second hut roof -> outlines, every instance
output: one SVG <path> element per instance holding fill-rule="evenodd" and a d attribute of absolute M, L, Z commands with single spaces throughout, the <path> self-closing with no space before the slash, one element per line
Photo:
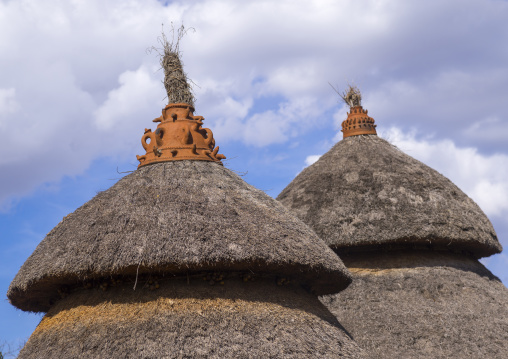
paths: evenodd
<path fill-rule="evenodd" d="M 344 139 L 339 142 L 316 162 L 302 171 L 276 198 L 289 208 L 333 248 L 339 251 L 372 250 L 380 248 L 401 248 L 420 247 L 451 250 L 470 253 L 477 257 L 488 256 L 501 251 L 501 246 L 491 223 L 476 203 L 448 179 L 433 169 L 406 154 L 375 134 L 373 120 L 358 102 L 353 104 L 347 120 L 343 124 Z M 359 126 L 363 132 L 357 134 Z"/>

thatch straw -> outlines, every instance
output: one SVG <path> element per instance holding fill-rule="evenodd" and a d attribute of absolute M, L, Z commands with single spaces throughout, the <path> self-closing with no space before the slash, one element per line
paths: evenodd
<path fill-rule="evenodd" d="M 228 281 L 222 286 L 211 286 L 205 283 L 171 280 L 154 291 L 143 289 L 134 292 L 130 286 L 117 287 L 105 292 L 93 289 L 79 291 L 60 301 L 47 313 L 20 354 L 19 359 L 38 358 L 248 358 L 364 358 L 362 351 L 347 334 L 331 313 L 312 295 L 295 286 L 278 286 L 268 281 L 245 282 L 239 281 Z"/>
<path fill-rule="evenodd" d="M 155 50 L 160 56 L 160 63 L 161 67 L 164 71 L 164 80 L 163 82 L 167 93 L 168 103 L 185 103 L 194 107 L 195 98 L 192 91 L 189 79 L 183 69 L 183 65 L 181 59 L 181 53 L 179 49 L 179 44 L 186 32 L 183 24 L 175 33 L 174 27 L 172 30 L 173 37 L 172 42 L 169 42 L 166 35 L 163 31 L 159 41 L 162 46 L 162 49 L 152 47 L 151 50 Z"/>
<path fill-rule="evenodd" d="M 297 216 L 314 229 L 319 236 L 340 253 L 391 248 L 426 248 L 469 253 L 478 258 L 501 252 L 501 247 L 491 223 L 476 203 L 443 175 L 409 156 L 376 135 L 350 136 L 338 143 L 315 163 L 302 171 L 276 198 L 293 211 Z"/>
<path fill-rule="evenodd" d="M 373 359 L 410 358 L 504 358 L 508 352 L 508 289 L 479 262 L 466 256 L 442 252 L 424 251 L 350 254 L 342 256 L 345 264 L 352 271 L 354 278 L 352 285 L 339 294 L 323 297 L 322 301 L 336 316 L 357 342 Z"/>
<path fill-rule="evenodd" d="M 357 86 L 349 84 L 348 85 L 347 91 L 341 92 L 338 91 L 334 86 L 329 83 L 332 88 L 340 97 L 350 108 L 353 107 L 361 106 L 362 97 L 359 89 Z"/>
<path fill-rule="evenodd" d="M 165 273 L 179 276 L 206 270 L 215 271 L 249 271 L 253 273 L 286 276 L 319 294 L 334 293 L 346 287 L 350 282 L 350 276 L 340 260 L 316 235 L 312 230 L 291 214 L 286 208 L 263 192 L 249 185 L 233 172 L 213 162 L 193 161 L 173 161 L 144 166 L 122 179 L 111 188 L 99 194 L 67 217 L 48 234 L 25 263 L 11 284 L 8 294 L 11 303 L 21 309 L 32 311 L 47 311 L 65 286 L 81 285 L 84 281 L 119 275 L 133 277 L 149 273 Z"/>

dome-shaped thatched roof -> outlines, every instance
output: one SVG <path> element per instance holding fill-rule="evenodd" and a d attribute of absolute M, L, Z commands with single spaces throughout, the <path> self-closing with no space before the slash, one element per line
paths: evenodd
<path fill-rule="evenodd" d="M 372 131 L 374 120 L 358 105 L 343 123 L 344 138 L 314 164 L 301 172 L 277 198 L 314 229 L 341 257 L 353 276 L 353 284 L 341 293 L 321 297 L 322 301 L 353 336 L 370 358 L 501 358 L 508 349 L 508 291 L 504 285 L 474 258 L 485 256 L 500 252 L 501 248 L 491 223 L 475 203 L 446 178 L 434 170 L 407 155 L 376 135 L 369 135 L 366 131 Z"/>
<path fill-rule="evenodd" d="M 315 294 L 335 293 L 350 285 L 351 276 L 341 261 L 312 230 L 271 197 L 247 184 L 234 173 L 222 166 L 223 155 L 219 153 L 211 129 L 202 128 L 204 117 L 194 115 L 193 97 L 179 57 L 178 42 L 185 32 L 181 26 L 175 47 L 162 35 L 161 64 L 165 72 L 165 85 L 170 102 L 154 122 L 159 123 L 156 130 L 145 129 L 141 142 L 146 154 L 137 157 L 140 163 L 138 169 L 70 214 L 48 234 L 24 264 L 9 287 L 8 296 L 12 304 L 23 310 L 48 312 L 19 354 L 19 359 L 84 357 L 95 358 L 232 358 L 243 357 L 276 358 L 339 357 L 355 359 L 363 358 L 363 352 L 333 316 L 319 301 Z"/>
<path fill-rule="evenodd" d="M 381 248 L 410 248 L 419 247 L 467 252 L 477 257 L 488 256 L 501 251 L 501 247 L 491 223 L 476 203 L 445 177 L 429 167 L 409 156 L 376 135 L 349 136 L 339 142 L 315 163 L 302 171 L 280 194 L 277 199 L 293 211 L 297 216 L 314 229 L 319 236 L 340 253 L 359 250 L 373 250 Z"/>
<path fill-rule="evenodd" d="M 8 296 L 12 304 L 23 310 L 36 311 L 47 311 L 63 289 L 91 280 L 119 276 L 135 276 L 147 273 L 167 273 L 181 275 L 203 271 L 251 271 L 255 273 L 288 276 L 319 294 L 338 292 L 350 283 L 350 275 L 335 254 L 305 225 L 279 203 L 261 191 L 247 184 L 233 172 L 214 162 L 196 161 L 173 161 L 144 166 L 123 178 L 109 189 L 99 194 L 67 217 L 50 232 L 24 264 L 10 286 Z"/>

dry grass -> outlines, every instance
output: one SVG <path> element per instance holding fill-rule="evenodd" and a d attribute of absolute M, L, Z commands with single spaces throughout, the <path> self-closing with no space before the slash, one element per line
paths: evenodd
<path fill-rule="evenodd" d="M 119 276 L 132 279 L 132 286 L 137 275 L 157 274 L 169 277 L 190 275 L 204 271 L 238 271 L 275 276 L 287 277 L 320 294 L 339 292 L 350 283 L 350 275 L 335 254 L 305 225 L 274 199 L 244 182 L 238 175 L 215 163 L 200 161 L 174 161 L 145 166 L 126 176 L 112 187 L 98 195 L 68 216 L 48 234 L 25 263 L 11 284 L 8 294 L 11 303 L 21 309 L 33 311 L 47 311 L 62 292 L 85 283 Z"/>
<path fill-rule="evenodd" d="M 194 107 L 195 98 L 192 92 L 191 83 L 183 69 L 183 64 L 181 58 L 181 53 L 179 49 L 180 40 L 183 38 L 187 31 L 183 25 L 180 28 L 176 29 L 172 26 L 172 40 L 170 43 L 163 29 L 159 42 L 162 48 L 151 47 L 150 51 L 154 51 L 158 53 L 160 57 L 160 63 L 161 67 L 164 71 L 164 80 L 163 82 L 167 93 L 168 103 L 185 103 Z"/>
<path fill-rule="evenodd" d="M 107 291 L 94 289 L 77 291 L 57 303 L 46 315 L 19 356 L 20 359 L 46 357 L 68 358 L 72 357 L 89 358 L 103 357 L 142 358 L 232 358 L 243 357 L 276 358 L 306 358 L 310 357 L 327 358 L 363 358 L 363 353 L 347 334 L 337 320 L 315 297 L 297 286 L 279 286 L 269 279 L 246 283 L 238 278 L 226 281 L 223 286 L 211 286 L 202 281 L 173 280 L 162 284 L 159 289 L 152 291 L 145 289 L 134 291 L 127 285 L 119 286 Z"/>
<path fill-rule="evenodd" d="M 407 155 L 376 135 L 350 136 L 338 143 L 315 163 L 302 171 L 276 198 L 289 208 L 333 248 L 342 253 L 353 251 L 373 251 L 404 248 L 449 250 L 481 257 L 501 252 L 501 247 L 491 223 L 476 203 L 445 177 L 429 167 Z"/>
<path fill-rule="evenodd" d="M 359 89 L 357 86 L 349 84 L 348 85 L 347 91 L 341 92 L 338 91 L 334 86 L 329 83 L 332 88 L 340 97 L 350 108 L 352 107 L 361 106 L 362 97 Z"/>

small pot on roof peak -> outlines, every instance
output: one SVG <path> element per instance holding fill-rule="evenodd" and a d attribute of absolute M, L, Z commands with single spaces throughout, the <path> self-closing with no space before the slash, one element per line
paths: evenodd
<path fill-rule="evenodd" d="M 179 40 L 186 34 L 183 24 L 177 31 L 177 40 L 171 44 L 163 33 L 159 40 L 163 49 L 152 48 L 160 54 L 160 64 L 165 73 L 164 82 L 168 99 L 168 104 L 162 111 L 162 115 L 152 121 L 158 123 L 155 133 L 146 128 L 141 140 L 142 146 L 146 150 L 146 154 L 137 157 L 139 163 L 138 168 L 150 164 L 169 161 L 189 160 L 210 161 L 222 164 L 221 160 L 226 158 L 223 154 L 218 154 L 219 148 L 215 146 L 215 141 L 211 130 L 207 128 L 202 128 L 204 117 L 200 116 L 194 116 L 194 96 L 192 92 L 191 83 L 184 72 L 179 50 Z"/>
<path fill-rule="evenodd" d="M 169 103 L 162 111 L 162 115 L 152 121 L 159 122 L 156 131 L 152 133 L 151 129 L 146 129 L 141 139 L 142 146 L 146 150 L 146 154 L 141 156 L 136 156 L 140 163 L 138 167 L 154 163 L 179 160 L 189 160 L 212 161 L 222 164 L 221 160 L 226 158 L 223 154 L 218 154 L 219 148 L 215 146 L 215 142 L 212 131 L 207 128 L 202 128 L 204 117 L 200 116 L 194 116 L 194 108 L 191 104 L 185 103 Z"/>
<path fill-rule="evenodd" d="M 343 138 L 360 135 L 377 135 L 376 129 L 377 125 L 372 117 L 368 116 L 368 111 L 366 110 L 360 105 L 360 106 L 351 107 L 346 120 L 342 122 L 342 126 Z"/>
<path fill-rule="evenodd" d="M 348 116 L 346 120 L 342 122 L 342 126 L 343 138 L 359 135 L 377 135 L 375 122 L 373 118 L 368 115 L 368 110 L 364 109 L 361 104 L 361 99 L 362 99 L 360 91 L 356 86 L 349 85 L 348 91 L 341 94 L 339 94 L 346 104 L 350 105 L 350 111 L 348 112 Z"/>

